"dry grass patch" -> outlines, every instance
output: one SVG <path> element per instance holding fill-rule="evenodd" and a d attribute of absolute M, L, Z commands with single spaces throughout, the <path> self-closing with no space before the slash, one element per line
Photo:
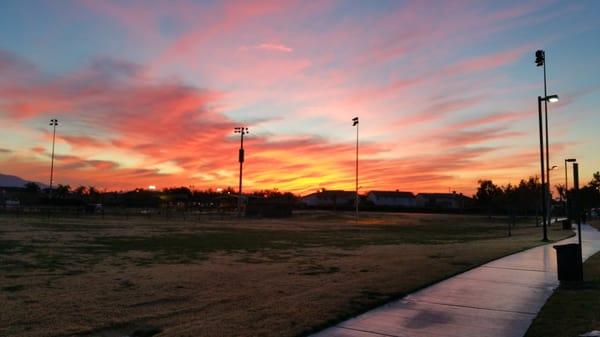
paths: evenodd
<path fill-rule="evenodd" d="M 4 265 L 0 273 L 0 300 L 3 304 L 3 314 L 0 318 L 0 335 L 49 336 L 84 334 L 99 336 L 121 336 L 146 323 L 161 328 L 160 336 L 293 336 L 305 334 L 361 312 L 431 283 L 490 260 L 540 243 L 540 228 L 524 221 L 514 229 L 512 238 L 506 237 L 506 219 L 489 220 L 479 216 L 366 213 L 357 225 L 351 215 L 343 213 L 312 212 L 281 220 L 196 219 L 188 221 L 166 221 L 162 219 L 96 219 L 0 218 L 0 257 Z M 572 233 L 552 229 L 550 238 L 559 239 Z"/>

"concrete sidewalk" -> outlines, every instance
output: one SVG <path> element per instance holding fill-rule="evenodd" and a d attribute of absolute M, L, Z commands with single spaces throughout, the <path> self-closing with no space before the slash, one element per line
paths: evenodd
<path fill-rule="evenodd" d="M 489 337 L 522 337 L 541 308 L 558 285 L 556 269 L 556 253 L 552 243 L 531 249 L 496 260 L 426 288 L 393 302 L 336 325 L 312 336 L 317 337 L 378 337 L 383 336 L 416 337 L 424 336 Z M 600 232 L 588 225 L 582 225 L 583 259 L 587 258 L 600 250 Z M 577 237 L 560 241 L 560 244 L 577 242 Z"/>

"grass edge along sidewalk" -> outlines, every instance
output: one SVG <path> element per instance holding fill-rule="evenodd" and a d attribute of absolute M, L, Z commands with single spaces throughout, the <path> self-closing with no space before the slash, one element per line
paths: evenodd
<path fill-rule="evenodd" d="M 576 285 L 558 288 L 551 296 L 534 320 L 525 337 L 574 337 L 593 330 L 600 330 L 600 251 L 588 259 L 584 264 L 584 273 L 585 281 L 580 285 Z"/>
<path fill-rule="evenodd" d="M 542 308 L 538 315 L 534 320 L 525 337 L 550 337 L 577 336 L 593 330 L 600 330 L 600 252 L 590 257 L 584 264 L 584 283 L 578 286 L 564 287 L 558 288 Z M 600 220 L 593 220 L 590 224 L 600 230 Z"/>

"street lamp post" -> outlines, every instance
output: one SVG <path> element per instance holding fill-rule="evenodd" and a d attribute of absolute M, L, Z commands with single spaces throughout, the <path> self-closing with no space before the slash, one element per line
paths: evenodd
<path fill-rule="evenodd" d="M 544 156 L 543 145 L 544 141 L 543 132 L 542 116 L 541 103 L 541 97 L 538 97 L 538 104 L 539 126 L 540 149 L 541 181 L 541 193 L 542 215 L 543 237 L 543 241 L 548 241 L 547 235 L 547 231 L 546 216 L 547 216 L 546 209 L 546 195 L 545 188 L 546 190 L 545 177 L 545 169 Z"/>
<path fill-rule="evenodd" d="M 568 168 L 567 163 L 570 162 L 576 162 L 576 159 L 572 158 L 570 158 L 564 160 L 565 172 L 565 188 L 564 186 L 565 192 L 565 214 L 567 218 L 567 222 L 568 220 L 570 226 L 569 206 L 568 197 L 568 177 L 567 170 Z"/>
<path fill-rule="evenodd" d="M 56 119 L 51 119 L 49 125 L 53 127 L 52 149 L 51 154 L 51 161 L 50 176 L 49 187 L 50 193 L 49 191 L 50 198 L 52 198 L 53 180 L 54 160 L 55 144 L 56 126 L 58 126 L 58 120 Z"/>
<path fill-rule="evenodd" d="M 579 188 L 579 174 L 578 163 L 574 162 L 573 165 L 574 190 L 575 198 L 575 202 L 576 206 L 575 209 L 577 221 L 577 230 L 580 258 L 582 255 L 582 248 L 581 225 L 581 218 L 582 214 L 581 203 L 581 198 Z"/>
<path fill-rule="evenodd" d="M 544 102 L 544 113 L 545 135 L 545 154 L 546 168 L 550 168 L 549 161 L 549 142 L 548 119 L 548 102 L 546 99 Z M 535 62 L 537 67 L 542 66 L 543 68 L 544 90 L 544 97 L 547 97 L 547 80 L 546 73 L 545 50 L 537 50 L 535 54 L 536 58 Z M 546 176 L 547 192 L 549 195 L 546 200 L 547 204 L 547 218 L 549 219 L 551 216 L 551 199 L 552 191 L 551 193 L 550 173 L 547 169 Z"/>
<path fill-rule="evenodd" d="M 240 144 L 239 154 L 238 158 L 239 164 L 239 186 L 238 207 L 238 216 L 242 217 L 242 184 L 243 168 L 243 164 L 245 157 L 244 149 L 243 147 L 244 135 L 250 132 L 247 127 L 234 127 L 234 133 L 239 133 L 241 138 L 240 139 L 241 143 Z"/>
<path fill-rule="evenodd" d="M 352 120 L 353 122 L 353 126 L 356 126 L 356 155 L 355 176 L 355 205 L 356 219 L 358 222 L 359 212 L 359 205 L 358 184 L 358 165 L 359 143 L 359 118 L 355 116 Z"/>
<path fill-rule="evenodd" d="M 541 107 L 543 102 L 558 102 L 558 95 L 552 95 L 543 97 L 538 96 L 538 105 L 539 127 L 540 149 L 541 178 L 542 188 L 542 210 L 543 232 L 543 241 L 548 241 L 547 232 L 547 215 L 548 217 L 547 208 L 548 205 L 547 200 L 547 191 L 546 178 L 548 174 L 549 170 L 545 170 L 544 153 L 544 141 L 543 132 L 542 115 L 542 111 Z"/>

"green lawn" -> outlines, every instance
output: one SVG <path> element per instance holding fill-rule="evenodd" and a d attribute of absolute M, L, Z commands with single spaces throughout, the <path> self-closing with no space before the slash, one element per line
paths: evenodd
<path fill-rule="evenodd" d="M 557 289 L 544 306 L 528 331 L 525 337 L 575 337 L 587 332 L 594 330 L 600 330 L 600 253 L 597 253 L 584 263 L 584 276 L 585 282 L 581 285 L 577 286 L 563 287 Z"/>

